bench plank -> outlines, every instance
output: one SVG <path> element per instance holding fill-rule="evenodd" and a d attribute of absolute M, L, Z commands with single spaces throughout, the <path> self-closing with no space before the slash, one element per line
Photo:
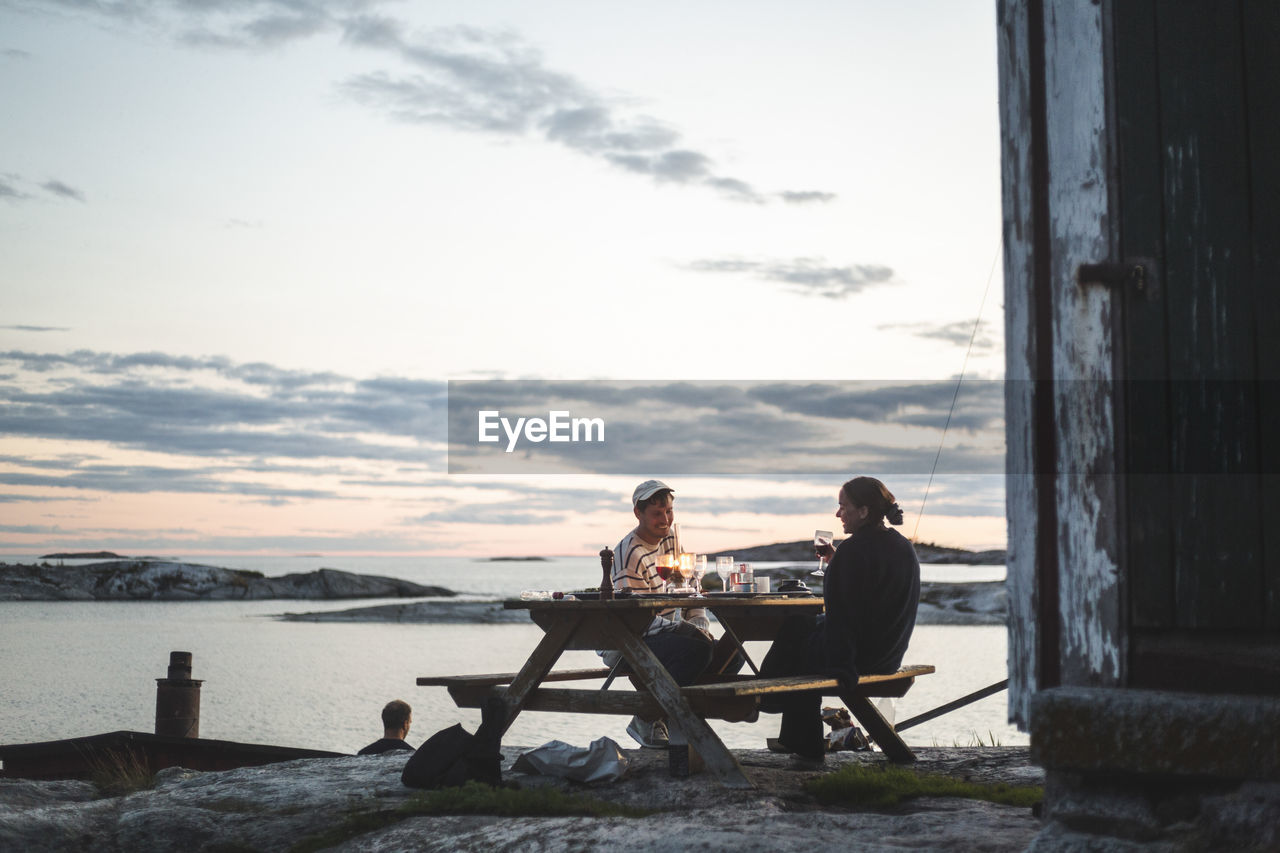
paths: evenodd
<path fill-rule="evenodd" d="M 522 707 L 526 711 L 618 715 L 637 715 L 647 718 L 660 718 L 664 713 L 655 699 L 643 693 L 629 690 L 621 691 L 603 691 L 596 689 L 538 688 L 528 694 Z M 757 697 L 713 697 L 688 695 L 689 705 L 696 713 L 705 718 L 739 721 L 751 718 L 757 710 Z M 488 686 L 453 687 L 448 690 L 457 707 L 482 708 L 491 696 L 505 697 L 506 688 L 502 685 Z"/>
<path fill-rule="evenodd" d="M 444 676 L 429 676 L 419 677 L 415 680 L 418 686 L 442 686 L 446 687 L 459 686 L 490 686 L 508 684 L 515 680 L 518 673 L 496 673 L 492 674 L 479 674 Z M 543 682 L 600 679 L 606 678 L 611 670 L 607 667 L 596 667 L 598 668 L 554 670 L 543 677 Z"/>
<path fill-rule="evenodd" d="M 812 690 L 821 690 L 827 695 L 840 695 L 840 685 L 837 679 L 821 676 L 788 676 L 769 678 L 747 678 L 694 685 L 684 688 L 686 693 L 719 697 L 761 695 Z M 917 676 L 933 673 L 936 668 L 930 665 L 916 665 L 902 668 L 897 673 L 861 676 L 854 694 L 879 697 L 883 696 L 900 697 L 908 691 Z"/>

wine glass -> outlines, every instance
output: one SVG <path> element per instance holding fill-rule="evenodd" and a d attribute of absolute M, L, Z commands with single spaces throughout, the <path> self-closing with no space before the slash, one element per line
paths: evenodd
<path fill-rule="evenodd" d="M 728 583 L 730 574 L 733 570 L 734 558 L 731 556 L 721 556 L 716 558 L 716 571 L 722 582 L 722 591 L 729 592 L 729 587 Z"/>
<path fill-rule="evenodd" d="M 674 555 L 668 553 L 659 555 L 656 560 L 655 567 L 657 573 L 663 581 L 663 592 L 668 592 L 669 582 L 670 576 L 675 565 Z"/>
<path fill-rule="evenodd" d="M 694 560 L 693 566 L 694 580 L 695 578 L 694 589 L 695 597 L 703 597 L 702 586 L 702 582 L 707 569 L 707 555 L 697 555 Z"/>
<path fill-rule="evenodd" d="M 814 536 L 814 543 L 815 547 L 819 547 L 833 544 L 833 535 L 832 531 L 824 530 L 816 530 Z M 821 577 L 825 576 L 824 566 L 826 561 L 824 557 L 819 557 L 817 569 L 811 573 L 812 576 Z"/>
<path fill-rule="evenodd" d="M 681 553 L 678 558 L 678 571 L 684 582 L 683 586 L 687 588 L 693 575 L 694 555 L 689 553 Z"/>

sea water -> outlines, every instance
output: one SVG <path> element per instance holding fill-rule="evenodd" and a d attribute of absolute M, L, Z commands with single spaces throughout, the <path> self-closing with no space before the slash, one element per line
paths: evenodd
<path fill-rule="evenodd" d="M 151 731 L 154 727 L 155 679 L 165 676 L 170 650 L 193 652 L 195 678 L 202 679 L 200 736 L 207 738 L 351 752 L 381 736 L 380 709 L 392 697 L 407 700 L 414 708 L 411 744 L 457 721 L 474 731 L 479 711 L 456 708 L 445 689 L 416 687 L 417 676 L 518 670 L 543 634 L 534 624 L 428 624 L 287 622 L 276 618 L 280 613 L 342 609 L 391 603 L 388 599 L 352 601 L 78 602 L 1 602 L 0 611 L 0 744 L 51 740 L 119 730 Z M 473 598 L 513 597 L 526 588 L 573 590 L 598 584 L 600 566 L 595 558 L 553 558 L 543 562 L 491 562 L 460 558 L 359 557 L 353 558 L 184 556 L 183 561 L 259 570 L 270 576 L 325 567 L 443 586 Z M 939 673 L 921 678 L 895 708 L 899 722 L 1007 677 L 1004 626 L 917 626 L 905 662 L 934 664 Z M 902 733 L 912 745 L 1025 744 L 1028 737 L 1006 723 L 1006 694 L 1000 693 Z M 630 748 L 624 717 L 523 712 L 503 740 L 510 745 L 535 745 L 554 739 L 583 745 L 605 734 Z M 777 731 L 777 716 L 764 715 L 754 724 L 713 722 L 715 729 L 731 748 L 760 748 Z M 1002 566 L 924 566 L 921 574 L 928 582 L 1002 580 Z M 591 652 L 574 651 L 563 654 L 558 667 L 596 667 L 600 660 Z M 747 643 L 748 652 L 758 663 L 768 644 Z M 34 558 L 4 557 L 7 562 L 34 562 Z"/>

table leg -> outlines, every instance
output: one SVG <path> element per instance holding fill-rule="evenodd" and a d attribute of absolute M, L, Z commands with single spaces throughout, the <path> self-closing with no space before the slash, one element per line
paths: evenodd
<path fill-rule="evenodd" d="M 754 788 L 734 755 L 727 748 L 707 723 L 692 710 L 678 685 L 643 641 L 620 624 L 606 619 L 600 625 L 613 639 L 637 678 L 673 722 L 684 732 L 692 746 L 723 785 L 733 788 Z"/>
<path fill-rule="evenodd" d="M 569 642 L 582 620 L 578 618 L 558 621 L 547 631 L 523 667 L 505 691 L 506 718 L 500 726 L 498 735 L 504 734 L 518 715 L 526 699 L 551 670 Z"/>
<path fill-rule="evenodd" d="M 760 675 L 759 670 L 747 653 L 743 644 L 732 629 L 728 622 L 721 620 L 721 624 L 724 629 L 726 634 L 737 647 L 738 652 L 741 654 L 745 662 L 756 676 Z M 725 664 L 720 667 L 721 671 L 728 663 L 731 657 L 725 660 Z"/>
<path fill-rule="evenodd" d="M 916 761 L 916 756 L 879 712 L 867 697 L 846 695 L 842 694 L 840 698 L 866 731 L 871 740 L 875 742 L 889 759 L 895 763 L 911 763 Z"/>

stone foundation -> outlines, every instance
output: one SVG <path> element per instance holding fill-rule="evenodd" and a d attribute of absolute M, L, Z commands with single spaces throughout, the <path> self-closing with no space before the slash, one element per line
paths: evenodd
<path fill-rule="evenodd" d="M 1046 768 L 1045 827 L 1030 849 L 1038 851 L 1209 850 L 1280 850 L 1280 701 L 1268 697 L 1204 695 L 1144 690 L 1057 688 L 1037 694 L 1032 705 L 1032 759 Z"/>

